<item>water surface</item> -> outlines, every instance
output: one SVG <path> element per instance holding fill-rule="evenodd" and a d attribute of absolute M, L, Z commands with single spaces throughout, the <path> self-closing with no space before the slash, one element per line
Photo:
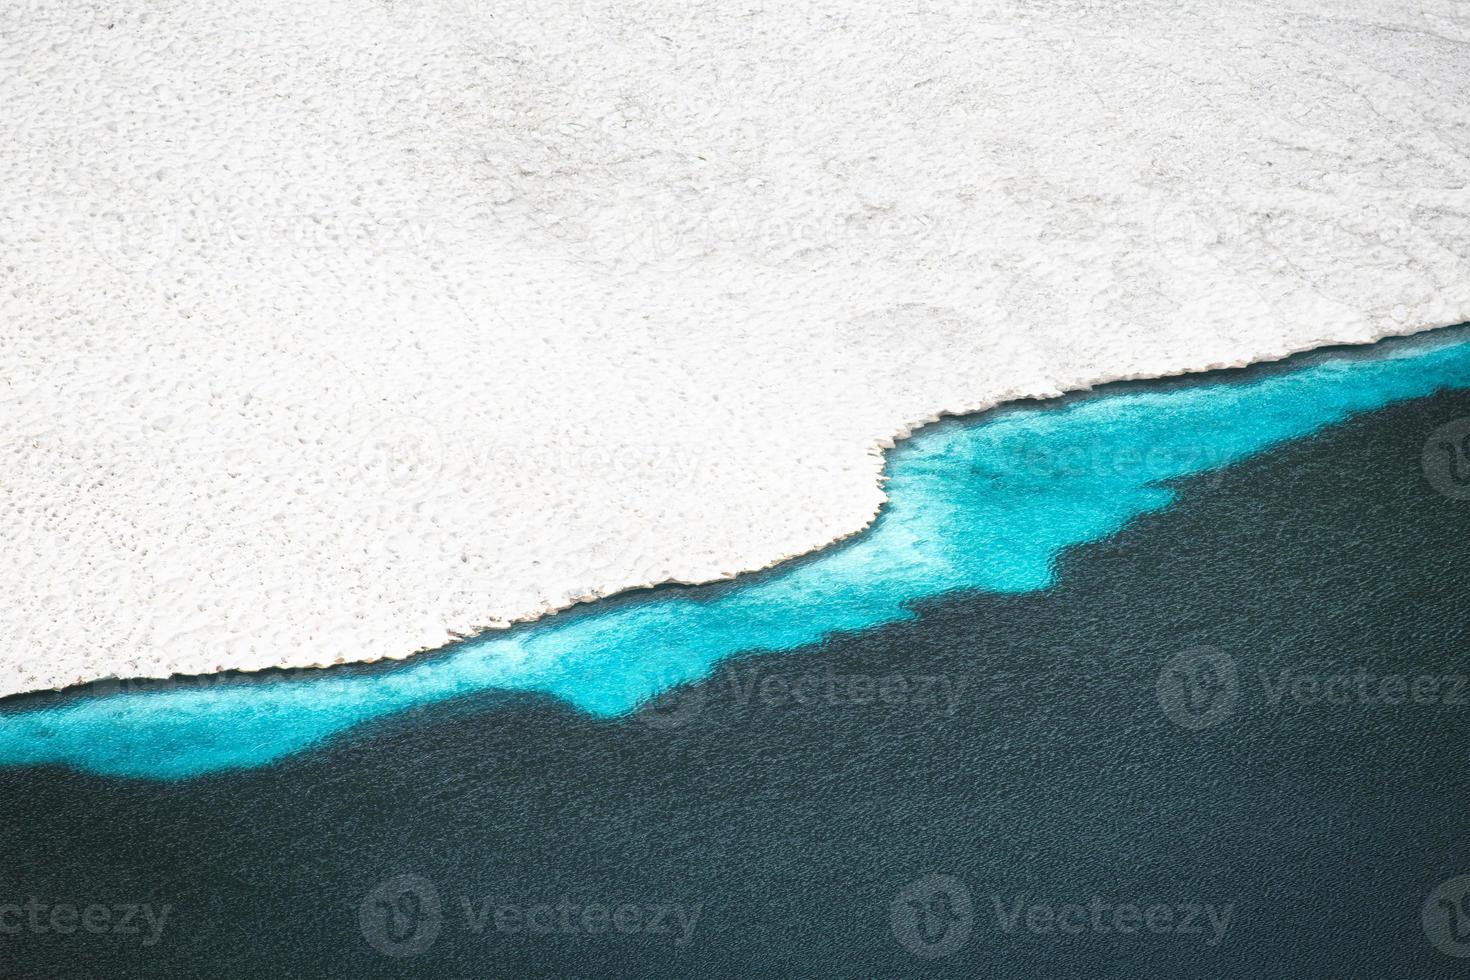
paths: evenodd
<path fill-rule="evenodd" d="M 1427 483 L 1421 459 L 1433 432 L 1470 412 L 1467 391 L 1447 390 L 1369 410 L 1221 468 L 1170 482 L 1171 505 L 1128 518 L 1115 534 L 1056 554 L 1044 589 L 954 591 L 906 606 L 904 618 L 788 651 L 724 659 L 707 675 L 628 715 L 597 715 L 550 691 L 482 692 L 411 708 L 270 764 L 170 780 L 118 778 L 61 766 L 0 769 L 1 901 L 168 903 L 173 911 L 157 944 L 129 935 L 0 934 L 0 972 L 7 976 L 168 977 L 830 976 L 1451 978 L 1466 964 L 1437 951 L 1420 914 L 1439 883 L 1470 870 L 1470 774 L 1460 752 L 1470 705 L 1271 699 L 1280 676 L 1462 677 L 1470 672 L 1470 509 Z M 1019 899 L 1036 904 L 1232 905 L 1231 925 L 1216 945 L 1200 934 L 1007 932 L 993 909 Z M 481 927 L 465 913 L 489 901 L 522 909 L 561 903 L 700 906 L 691 941 L 643 932 L 528 934 Z M 894 930 L 894 904 L 930 872 L 959 881 L 972 899 L 962 942 L 938 959 L 915 955 Z M 376 891 L 404 874 L 420 877 L 441 901 L 436 933 L 413 955 L 386 956 L 362 928 Z M 1200 647 L 1231 658 L 1237 696 L 1202 727 L 1185 727 L 1159 683 Z M 1248 385 L 1286 375 L 1257 368 L 1238 377 Z M 677 590 L 666 596 L 691 605 L 710 591 Z M 1187 385 L 1124 388 L 1170 395 Z"/>

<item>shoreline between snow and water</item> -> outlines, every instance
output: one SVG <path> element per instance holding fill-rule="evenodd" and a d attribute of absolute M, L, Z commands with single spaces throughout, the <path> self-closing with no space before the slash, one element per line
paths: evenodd
<path fill-rule="evenodd" d="M 830 546 L 869 525 L 882 503 L 882 449 L 927 420 L 1126 378 L 1165 377 L 1470 320 L 1470 9 L 1452 0 L 1357 0 L 1324 16 L 1314 0 L 1104 2 L 743 5 L 411 2 L 113 3 L 103 23 L 85 0 L 23 3 L 0 40 L 0 101 L 29 138 L 0 146 L 0 325 L 0 436 L 7 603 L 0 617 L 0 696 L 97 680 L 396 659 L 642 585 L 721 580 Z"/>
<path fill-rule="evenodd" d="M 1183 379 L 1146 386 L 1128 384 L 1050 404 L 1018 405 L 922 430 L 892 454 L 887 480 L 891 501 L 869 531 L 849 543 L 734 583 L 628 595 L 576 616 L 552 617 L 513 631 L 468 641 L 425 659 L 384 669 L 354 666 L 287 678 L 216 675 L 201 687 L 121 688 L 109 697 L 87 691 L 53 706 L 34 708 L 36 697 L 8 699 L 0 720 L 0 765 L 61 764 L 112 776 L 173 779 L 264 765 L 321 744 L 353 728 L 419 706 L 488 691 L 549 695 L 600 718 L 627 714 L 670 688 L 698 681 L 728 657 L 800 649 L 830 634 L 912 619 L 913 602 L 966 590 L 1019 593 L 1049 587 L 1056 557 L 1066 548 L 1105 538 L 1142 514 L 1168 508 L 1176 498 L 1172 482 L 1200 476 L 1375 408 L 1449 388 L 1470 388 L 1470 337 L 1460 329 L 1384 345 L 1378 350 L 1320 352 L 1207 381 Z"/>

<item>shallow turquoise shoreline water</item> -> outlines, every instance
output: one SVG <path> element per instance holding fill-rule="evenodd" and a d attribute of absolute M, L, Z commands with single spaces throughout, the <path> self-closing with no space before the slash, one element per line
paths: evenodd
<path fill-rule="evenodd" d="M 871 530 L 849 543 L 779 571 L 724 586 L 659 593 L 470 642 L 442 655 L 378 672 L 324 671 L 317 677 L 202 688 L 135 691 L 0 715 L 0 766 L 58 763 L 104 775 L 174 780 L 222 770 L 264 766 L 371 720 L 472 693 L 495 690 L 550 695 L 598 717 L 626 714 L 662 691 L 706 677 L 718 662 L 741 654 L 795 650 L 836 631 L 857 630 L 912 618 L 912 603 L 962 590 L 1024 592 L 1047 588 L 1062 549 L 1109 536 L 1137 516 L 1168 507 L 1176 497 L 1164 482 L 1206 473 L 1373 409 L 1447 388 L 1470 388 L 1470 340 L 1441 338 L 1406 347 L 1328 357 L 1252 381 L 1109 394 L 1064 404 L 1014 410 L 923 430 L 889 456 L 888 505 Z"/>

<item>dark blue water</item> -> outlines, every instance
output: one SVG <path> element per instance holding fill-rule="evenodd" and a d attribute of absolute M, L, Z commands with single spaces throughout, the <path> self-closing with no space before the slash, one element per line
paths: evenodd
<path fill-rule="evenodd" d="M 1466 589 L 1470 577 L 1470 505 L 1426 461 L 1452 421 L 1470 414 L 1470 395 L 1461 390 L 1400 402 L 1173 484 L 1171 505 L 1142 512 L 1109 537 L 1062 551 L 1043 590 L 963 591 L 916 603 L 911 617 L 787 652 L 734 659 L 628 717 L 599 717 L 549 693 L 476 693 L 410 707 L 320 748 L 266 766 L 181 780 L 121 779 L 54 766 L 1 770 L 0 970 L 7 976 L 991 975 L 996 976 L 1461 976 L 1458 891 L 1441 883 L 1470 871 L 1470 778 L 1459 758 L 1469 709 Z M 1275 375 L 1269 369 L 1215 379 L 1241 386 Z"/>

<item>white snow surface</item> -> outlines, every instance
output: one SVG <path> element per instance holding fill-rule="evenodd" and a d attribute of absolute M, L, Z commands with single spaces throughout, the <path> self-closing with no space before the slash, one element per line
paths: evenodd
<path fill-rule="evenodd" d="M 928 419 L 1097 384 L 1228 366 L 1470 320 L 1470 5 L 1459 0 L 840 0 L 2 0 L 0 55 L 0 694 L 56 687 L 108 676 L 157 676 L 397 657 L 642 584 L 716 580 L 813 550 L 864 528 L 882 502 L 882 450 Z"/>

